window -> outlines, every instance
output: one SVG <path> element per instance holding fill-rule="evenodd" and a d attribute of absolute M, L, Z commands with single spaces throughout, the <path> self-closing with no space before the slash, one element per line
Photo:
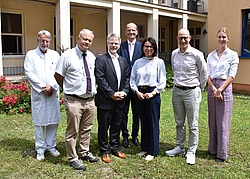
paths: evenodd
<path fill-rule="evenodd" d="M 242 33 L 243 31 L 242 38 L 242 47 L 241 56 L 243 56 L 250 57 L 250 9 L 246 10 L 244 10 L 242 14 L 243 14 L 243 20 L 242 24 L 243 26 Z"/>
<path fill-rule="evenodd" d="M 23 25 L 22 19 L 22 15 L 23 14 L 2 12 L 1 15 L 1 25 L 2 45 L 2 49 L 3 55 L 22 55 L 24 50 L 23 47 L 23 28 L 22 23 Z"/>
<path fill-rule="evenodd" d="M 200 45 L 201 31 L 201 27 L 190 27 L 189 30 L 191 37 L 192 37 L 190 41 L 190 45 L 195 48 L 199 50 L 200 50 Z"/>
<path fill-rule="evenodd" d="M 159 52 L 166 52 L 166 40 L 165 35 L 166 37 L 166 31 L 165 27 L 159 27 L 158 32 L 158 46 Z"/>
<path fill-rule="evenodd" d="M 138 33 L 137 40 L 141 42 L 144 40 L 145 36 L 145 25 L 139 24 L 137 24 Z"/>

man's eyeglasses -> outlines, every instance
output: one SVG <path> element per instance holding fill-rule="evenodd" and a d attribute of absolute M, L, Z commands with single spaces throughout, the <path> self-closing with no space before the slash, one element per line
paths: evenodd
<path fill-rule="evenodd" d="M 50 43 L 52 41 L 44 40 L 43 39 L 39 41 L 43 42 L 41 43 Z"/>
<path fill-rule="evenodd" d="M 185 40 L 185 41 L 189 39 L 189 36 L 183 36 L 179 37 L 178 35 L 178 39 L 181 40 Z"/>

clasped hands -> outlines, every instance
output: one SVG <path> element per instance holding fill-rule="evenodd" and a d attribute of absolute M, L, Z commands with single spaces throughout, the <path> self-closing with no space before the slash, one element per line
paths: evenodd
<path fill-rule="evenodd" d="M 116 101 L 123 100 L 125 97 L 126 93 L 122 91 L 117 91 L 119 92 L 115 92 L 113 96 L 111 98 Z"/>
<path fill-rule="evenodd" d="M 154 96 L 153 93 L 154 92 L 146 93 L 144 94 L 138 91 L 136 91 L 136 93 L 137 97 L 141 100 L 148 99 L 152 98 Z"/>
<path fill-rule="evenodd" d="M 53 91 L 51 86 L 49 85 L 45 85 L 47 86 L 41 87 L 43 88 L 42 92 L 46 95 L 50 96 L 49 97 L 53 95 Z"/>
<path fill-rule="evenodd" d="M 215 88 L 213 91 L 212 97 L 218 99 L 219 100 L 223 100 L 223 97 L 220 90 Z"/>

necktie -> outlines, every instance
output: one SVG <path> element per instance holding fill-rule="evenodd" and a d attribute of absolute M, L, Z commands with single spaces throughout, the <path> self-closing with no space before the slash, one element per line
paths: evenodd
<path fill-rule="evenodd" d="M 132 61 L 133 52 L 132 49 L 132 45 L 134 44 L 130 43 L 129 44 L 129 49 L 130 57 L 130 61 Z"/>
<path fill-rule="evenodd" d="M 91 83 L 91 79 L 89 70 L 87 62 L 85 57 L 86 57 L 87 54 L 85 52 L 82 54 L 83 58 L 84 66 L 87 79 L 87 93 L 90 94 L 92 90 Z"/>

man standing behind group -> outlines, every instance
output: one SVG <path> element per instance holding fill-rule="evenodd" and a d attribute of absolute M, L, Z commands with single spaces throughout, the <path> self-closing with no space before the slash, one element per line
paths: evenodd
<path fill-rule="evenodd" d="M 35 49 L 27 52 L 24 64 L 25 74 L 28 80 L 31 85 L 31 99 L 32 117 L 35 128 L 35 148 L 37 152 L 37 160 L 43 160 L 45 150 L 48 150 L 55 158 L 61 154 L 55 149 L 56 145 L 56 136 L 58 125 L 60 122 L 60 112 L 59 91 L 59 87 L 54 77 L 54 71 L 57 63 L 60 56 L 56 51 L 48 49 L 51 41 L 51 33 L 45 30 L 38 31 L 38 39 L 37 37 L 38 47 Z"/>
<path fill-rule="evenodd" d="M 98 126 L 98 140 L 100 148 L 100 152 L 102 156 L 102 160 L 107 163 L 110 163 L 110 160 L 108 144 L 108 136 L 107 131 L 110 130 L 109 135 L 110 138 L 109 143 L 112 154 L 121 158 L 127 158 L 125 154 L 124 154 L 119 150 L 120 138 L 119 139 L 122 117 L 122 113 L 125 105 L 125 101 L 124 99 L 129 90 L 129 71 L 127 65 L 126 59 L 118 55 L 117 52 L 120 46 L 120 37 L 114 33 L 110 33 L 107 38 L 107 42 L 108 52 L 105 54 L 96 58 L 95 67 L 95 73 L 96 81 L 98 85 L 96 98 Z"/>
<path fill-rule="evenodd" d="M 189 131 L 189 135 L 188 148 L 186 156 L 186 163 L 191 165 L 195 163 L 195 155 L 198 144 L 198 133 L 199 135 L 198 126 L 199 107 L 201 100 L 201 93 L 204 89 L 207 81 L 207 66 L 202 52 L 190 46 L 189 41 L 190 43 L 191 38 L 190 34 L 188 30 L 183 28 L 179 30 L 177 38 L 179 45 L 181 46 L 172 52 L 172 69 L 174 76 L 174 85 L 172 97 L 172 101 L 173 105 L 175 120 L 177 124 L 176 128 L 177 136 L 177 146 L 172 150 L 166 151 L 166 155 L 173 156 L 180 154 L 185 155 L 185 150 L 184 146 L 186 139 L 186 115 L 188 121 Z"/>
<path fill-rule="evenodd" d="M 136 24 L 132 23 L 130 23 L 126 25 L 125 35 L 127 36 L 127 40 L 121 43 L 121 46 L 119 50 L 118 49 L 118 54 L 125 58 L 127 61 L 128 66 L 129 70 L 129 73 L 131 73 L 132 68 L 134 64 L 137 59 L 141 58 L 142 54 L 141 49 L 141 42 L 137 41 L 136 38 L 138 32 Z M 137 137 L 138 136 L 139 126 L 139 116 L 137 111 L 136 102 L 136 96 L 134 92 L 129 87 L 129 92 L 125 98 L 125 107 L 123 111 L 123 114 L 121 127 L 123 139 L 122 145 L 126 148 L 127 148 L 129 144 L 129 140 L 128 139 L 129 135 L 127 126 L 128 120 L 128 114 L 130 103 L 131 100 L 132 114 L 133 114 L 132 135 L 132 142 L 137 146 L 139 145 L 139 141 Z"/>
<path fill-rule="evenodd" d="M 78 43 L 76 47 L 67 51 L 63 53 L 57 65 L 55 73 L 55 77 L 58 83 L 63 89 L 65 96 L 65 106 L 67 117 L 67 125 L 65 137 L 65 141 L 67 157 L 71 167 L 77 170 L 86 170 L 86 168 L 79 159 L 75 148 L 76 146 L 77 134 L 79 141 L 79 149 L 78 153 L 82 160 L 86 160 L 92 162 L 98 162 L 99 160 L 89 151 L 90 135 L 91 128 L 93 124 L 95 113 L 95 105 L 93 96 L 96 92 L 94 70 L 95 57 L 91 51 L 87 50 L 91 47 L 93 40 L 94 36 L 93 32 L 87 29 L 84 29 L 80 31 L 78 38 Z"/>

